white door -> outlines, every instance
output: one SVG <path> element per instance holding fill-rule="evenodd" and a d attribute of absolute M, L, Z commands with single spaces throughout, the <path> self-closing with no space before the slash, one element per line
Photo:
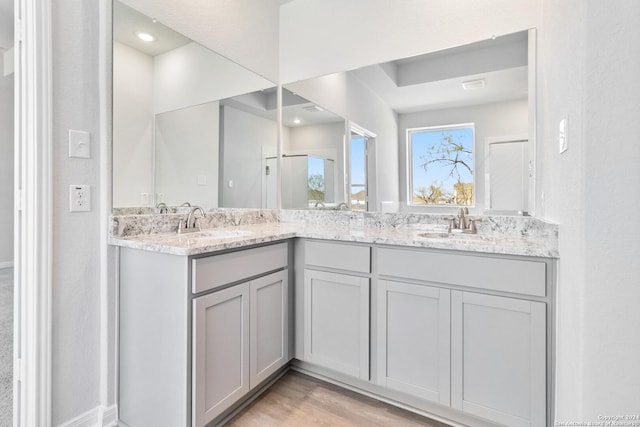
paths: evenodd
<path fill-rule="evenodd" d="M 378 380 L 381 385 L 448 406 L 450 402 L 450 290 L 420 285 L 381 280 L 378 284 L 378 344 Z"/>
<path fill-rule="evenodd" d="M 250 286 L 250 386 L 252 389 L 288 362 L 288 321 L 288 284 L 287 269 L 251 281 Z"/>
<path fill-rule="evenodd" d="M 304 307 L 304 355 L 306 361 L 365 380 L 369 380 L 369 278 L 311 270 L 305 270 Z"/>
<path fill-rule="evenodd" d="M 527 426 L 546 426 L 546 378 L 545 303 L 458 291 L 451 291 L 452 320 L 451 335 L 452 363 L 451 406 L 456 409 L 512 427 Z"/>
<path fill-rule="evenodd" d="M 193 301 L 193 366 L 192 370 L 193 392 L 193 424 L 198 427 L 203 426 L 219 415 L 249 391 L 249 283 L 245 283 L 197 298 Z"/>

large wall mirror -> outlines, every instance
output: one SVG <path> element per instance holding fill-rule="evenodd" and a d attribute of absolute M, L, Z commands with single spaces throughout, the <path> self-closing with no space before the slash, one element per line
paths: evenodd
<path fill-rule="evenodd" d="M 367 194 L 368 210 L 399 210 L 419 212 L 443 212 L 442 208 L 466 206 L 476 214 L 484 212 L 507 214 L 532 213 L 534 208 L 535 160 L 535 29 L 493 38 L 462 46 L 284 85 L 293 92 L 302 93 L 306 101 L 335 111 L 350 124 L 357 123 L 369 131 L 355 133 L 349 124 L 339 176 L 344 179 L 345 201 L 352 207 L 362 206 L 363 193 Z M 353 157 L 362 157 L 363 149 L 357 143 L 366 135 L 364 179 L 358 180 Z M 283 200 L 291 196 L 283 186 Z M 399 203 L 391 199 L 399 193 Z"/>
<path fill-rule="evenodd" d="M 328 208 L 345 206 L 345 170 L 344 145 L 346 125 L 344 118 L 284 87 L 282 99 L 283 156 L 282 161 L 282 207 L 286 209 L 300 209 L 320 207 Z"/>
<path fill-rule="evenodd" d="M 226 207 L 241 208 L 277 208 L 277 185 L 274 174 L 268 174 L 268 163 L 277 156 L 276 90 L 273 83 L 187 38 L 119 1 L 113 1 L 113 208 L 138 207 L 155 207 L 161 203 L 174 207 L 187 203 L 208 208 Z"/>

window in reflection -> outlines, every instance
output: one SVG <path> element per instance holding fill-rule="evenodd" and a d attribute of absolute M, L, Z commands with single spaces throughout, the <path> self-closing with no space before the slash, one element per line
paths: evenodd
<path fill-rule="evenodd" d="M 351 185 L 351 198 L 352 210 L 367 211 L 366 166 L 366 147 L 367 137 L 359 135 L 352 135 L 351 140 L 351 148 L 350 155 L 351 163 L 350 167 Z"/>
<path fill-rule="evenodd" d="M 412 205 L 449 205 L 474 206 L 474 124 L 461 124 L 457 125 L 407 129 L 407 133 L 409 176 L 409 200 Z"/>

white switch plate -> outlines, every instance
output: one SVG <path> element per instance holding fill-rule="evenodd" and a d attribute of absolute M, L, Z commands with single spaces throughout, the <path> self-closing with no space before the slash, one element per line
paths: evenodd
<path fill-rule="evenodd" d="M 89 132 L 73 130 L 69 130 L 69 157 L 82 158 L 90 158 L 91 153 L 90 134 Z"/>
<path fill-rule="evenodd" d="M 561 119 L 559 126 L 559 132 L 558 136 L 559 148 L 559 153 L 564 153 L 568 148 L 568 122 L 566 117 Z"/>
<path fill-rule="evenodd" d="M 206 185 L 207 183 L 207 176 L 204 174 L 198 174 L 197 177 L 197 184 L 200 185 Z"/>
<path fill-rule="evenodd" d="M 91 211 L 91 200 L 90 185 L 70 185 L 69 190 L 69 208 L 70 212 L 86 212 Z"/>

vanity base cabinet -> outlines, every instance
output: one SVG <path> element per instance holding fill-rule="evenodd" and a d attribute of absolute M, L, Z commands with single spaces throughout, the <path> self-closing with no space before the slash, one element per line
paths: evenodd
<path fill-rule="evenodd" d="M 119 252 L 119 382 L 118 399 L 119 421 L 122 425 L 134 427 L 144 426 L 165 427 L 214 425 L 227 416 L 243 401 L 274 377 L 290 360 L 290 337 L 289 241 L 255 247 L 191 257 L 120 247 Z"/>
<path fill-rule="evenodd" d="M 286 270 L 250 281 L 250 388 L 252 389 L 289 362 L 289 292 L 287 270 Z"/>
<path fill-rule="evenodd" d="M 118 408 L 120 422 L 130 427 L 145 426 L 170 427 L 188 425 L 189 416 L 189 360 L 187 350 L 189 339 L 189 298 L 185 288 L 188 271 L 188 258 L 128 248 L 119 248 L 119 338 L 119 375 Z"/>
<path fill-rule="evenodd" d="M 245 283 L 194 299 L 193 348 L 193 413 L 196 426 L 204 426 L 228 408 L 250 390 L 249 377 L 250 350 L 249 343 L 249 283 Z"/>
<path fill-rule="evenodd" d="M 193 307 L 193 401 L 194 425 L 198 427 L 205 426 L 246 395 L 252 389 L 288 363 L 288 290 L 287 269 L 193 299 Z"/>
<path fill-rule="evenodd" d="M 452 352 L 451 373 L 451 405 L 455 409 L 509 426 L 546 426 L 546 315 L 545 304 L 540 302 L 460 291 L 451 291 L 452 318 L 451 331 Z"/>
<path fill-rule="evenodd" d="M 369 278 L 308 269 L 304 272 L 304 357 L 306 361 L 351 376 L 365 380 L 369 379 Z"/>
<path fill-rule="evenodd" d="M 450 402 L 450 291 L 446 289 L 394 281 L 380 280 L 378 284 L 377 313 L 378 384 L 424 399 L 448 406 Z"/>

